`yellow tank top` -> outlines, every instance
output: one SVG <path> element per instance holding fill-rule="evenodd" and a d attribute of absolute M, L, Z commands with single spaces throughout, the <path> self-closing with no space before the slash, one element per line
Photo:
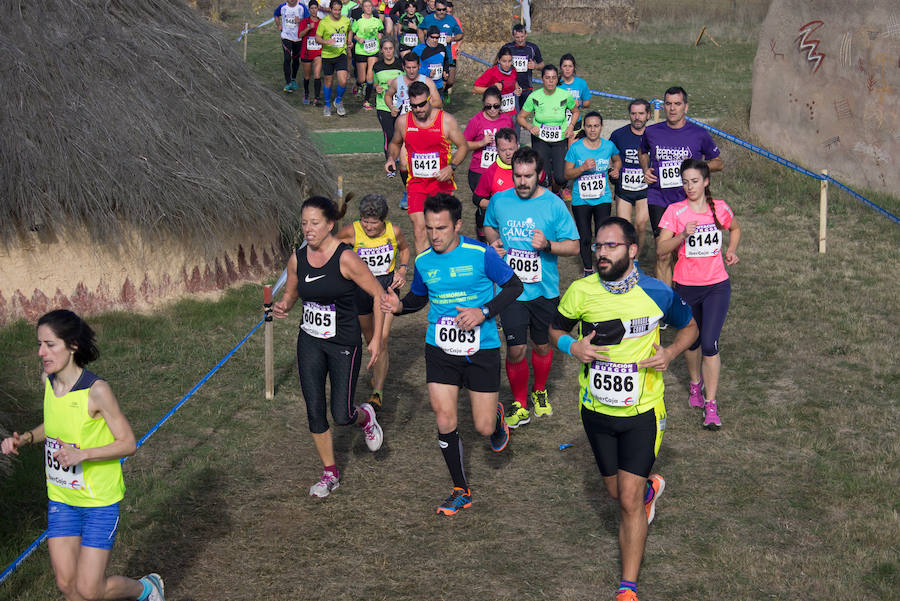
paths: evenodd
<path fill-rule="evenodd" d="M 397 248 L 397 239 L 391 221 L 385 221 L 385 230 L 380 237 L 369 238 L 363 229 L 359 220 L 353 222 L 354 232 L 354 250 L 358 255 L 368 266 L 373 275 L 380 276 L 392 273 L 395 268 L 395 260 Z"/>
<path fill-rule="evenodd" d="M 100 378 L 88 370 L 84 370 L 72 390 L 61 397 L 56 396 L 52 387 L 52 375 L 46 379 L 44 399 L 44 426 L 46 435 L 44 461 L 49 499 L 78 507 L 97 507 L 110 505 L 122 501 L 125 489 L 120 460 L 88 461 L 63 469 L 53 457 L 62 443 L 73 444 L 80 448 L 93 448 L 108 445 L 116 440 L 102 417 L 92 418 L 88 411 L 88 399 L 91 386 Z"/>

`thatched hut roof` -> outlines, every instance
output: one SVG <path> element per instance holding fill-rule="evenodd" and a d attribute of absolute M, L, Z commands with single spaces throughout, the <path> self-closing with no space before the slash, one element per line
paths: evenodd
<path fill-rule="evenodd" d="M 325 162 L 306 137 L 295 110 L 255 81 L 222 31 L 205 21 L 181 0 L 72 0 L 62 3 L 45 0 L 11 0 L 0 7 L 0 159 L 0 242 L 13 245 L 21 232 L 37 228 L 85 227 L 99 243 L 126 239 L 135 232 L 143 236 L 157 234 L 207 241 L 252 225 L 293 232 L 300 193 L 294 171 L 305 172 L 309 190 L 334 190 Z"/>

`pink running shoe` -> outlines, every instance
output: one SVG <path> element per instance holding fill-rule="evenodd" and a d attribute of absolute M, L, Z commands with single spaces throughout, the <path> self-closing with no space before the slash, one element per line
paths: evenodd
<path fill-rule="evenodd" d="M 721 426 L 721 422 L 717 410 L 717 403 L 715 399 L 711 400 L 707 400 L 705 406 L 703 427 L 712 430 L 718 430 Z"/>
<path fill-rule="evenodd" d="M 701 375 L 700 381 L 696 384 L 692 382 L 689 383 L 689 405 L 693 408 L 704 408 L 705 404 L 702 392 L 703 384 L 703 379 Z"/>

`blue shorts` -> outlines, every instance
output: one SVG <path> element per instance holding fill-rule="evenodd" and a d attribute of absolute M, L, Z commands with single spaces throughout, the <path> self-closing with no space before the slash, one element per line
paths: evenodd
<path fill-rule="evenodd" d="M 120 510 L 118 502 L 111 505 L 99 507 L 80 507 L 50 500 L 48 506 L 48 537 L 81 537 L 81 546 L 110 550 L 114 544 L 118 528 Z"/>

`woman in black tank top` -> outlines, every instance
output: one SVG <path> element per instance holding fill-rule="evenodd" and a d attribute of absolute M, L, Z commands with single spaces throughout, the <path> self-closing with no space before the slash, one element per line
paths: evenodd
<path fill-rule="evenodd" d="M 298 299 L 302 299 L 303 312 L 297 346 L 297 358 L 301 387 L 306 404 L 310 430 L 324 468 L 322 478 L 310 488 L 310 496 L 325 497 L 339 485 L 339 473 L 335 463 L 332 438 L 326 415 L 326 376 L 331 380 L 331 416 L 338 425 L 356 424 L 362 427 L 368 448 L 374 452 L 381 447 L 383 433 L 375 418 L 375 411 L 368 403 L 355 407 L 354 398 L 361 357 L 361 335 L 355 299 L 359 287 L 375 298 L 380 298 L 383 290 L 367 266 L 348 245 L 341 242 L 331 234 L 335 221 L 342 215 L 328 198 L 311 196 L 301 207 L 301 225 L 306 241 L 290 258 L 287 269 L 287 280 L 282 298 L 273 307 L 274 317 L 285 318 Z M 373 315 L 375 333 L 368 346 L 370 358 L 366 368 L 371 368 L 381 352 L 383 313 L 375 311 Z"/>

